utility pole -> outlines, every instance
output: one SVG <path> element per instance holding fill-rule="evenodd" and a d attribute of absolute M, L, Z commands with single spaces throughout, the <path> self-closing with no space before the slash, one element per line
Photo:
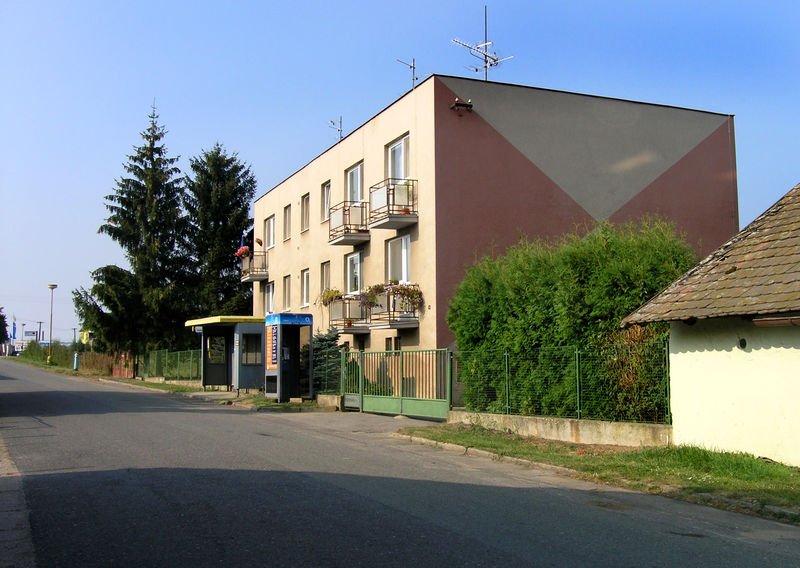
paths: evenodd
<path fill-rule="evenodd" d="M 42 321 L 38 321 L 36 322 L 38 325 L 38 329 L 36 339 L 37 343 L 41 343 L 42 339 L 42 334 L 41 327 L 43 323 Z"/>

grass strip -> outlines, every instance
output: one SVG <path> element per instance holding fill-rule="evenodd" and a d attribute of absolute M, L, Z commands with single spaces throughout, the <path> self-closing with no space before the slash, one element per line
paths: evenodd
<path fill-rule="evenodd" d="M 580 478 L 671 496 L 689 501 L 710 504 L 723 508 L 755 513 L 767 517 L 800 524 L 800 469 L 741 453 L 719 452 L 688 446 L 657 448 L 634 448 L 614 446 L 583 445 L 527 438 L 474 426 L 455 424 L 443 424 L 427 427 L 402 429 L 402 433 L 489 451 L 497 454 L 569 468 Z"/>

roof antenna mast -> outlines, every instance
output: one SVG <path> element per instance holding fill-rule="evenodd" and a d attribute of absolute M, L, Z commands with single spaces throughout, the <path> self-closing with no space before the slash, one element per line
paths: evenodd
<path fill-rule="evenodd" d="M 488 72 L 489 68 L 498 66 L 501 62 L 509 60 L 513 58 L 512 56 L 501 58 L 494 52 L 490 52 L 489 49 L 492 45 L 492 42 L 488 40 L 488 22 L 487 7 L 484 5 L 484 42 L 477 45 L 473 45 L 458 39 L 453 39 L 452 42 L 468 49 L 471 55 L 484 61 L 482 66 L 469 68 L 478 73 L 482 68 L 484 72 L 484 80 L 488 81 Z"/>
<path fill-rule="evenodd" d="M 341 141 L 343 137 L 342 120 L 342 116 L 340 115 L 338 122 L 338 127 L 335 121 L 331 120 L 329 122 L 329 127 L 334 129 L 337 130 L 338 134 L 338 141 Z"/>
<path fill-rule="evenodd" d="M 399 59 L 395 60 L 400 63 L 405 65 L 410 68 L 412 76 L 412 91 L 415 87 L 415 83 L 418 78 L 415 73 L 416 69 L 415 63 L 415 59 L 413 57 L 411 64 L 408 63 Z"/>

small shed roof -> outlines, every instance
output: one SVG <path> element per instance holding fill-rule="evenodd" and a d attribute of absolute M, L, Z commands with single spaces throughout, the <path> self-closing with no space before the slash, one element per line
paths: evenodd
<path fill-rule="evenodd" d="M 766 314 L 783 314 L 800 311 L 800 183 L 776 203 L 741 231 L 643 306 L 622 320 L 621 326 L 662 321 L 675 321 L 730 316 L 752 316 Z"/>
<path fill-rule="evenodd" d="M 185 327 L 191 327 L 215 324 L 219 324 L 254 323 L 265 323 L 265 317 L 261 316 L 228 316 L 222 315 L 220 316 L 212 316 L 204 318 L 185 321 Z"/>

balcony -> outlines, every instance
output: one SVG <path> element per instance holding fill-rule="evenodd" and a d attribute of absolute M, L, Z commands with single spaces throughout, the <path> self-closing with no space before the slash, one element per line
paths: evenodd
<path fill-rule="evenodd" d="M 329 317 L 330 325 L 334 327 L 343 333 L 356 334 L 368 334 L 370 330 L 369 319 L 370 314 L 368 309 L 362 305 L 361 300 L 359 296 L 344 296 L 334 300 L 329 305 Z"/>
<path fill-rule="evenodd" d="M 370 206 L 368 228 L 373 229 L 399 229 L 418 223 L 417 196 L 417 180 L 390 178 L 370 187 Z"/>
<path fill-rule="evenodd" d="M 268 265 L 266 252 L 253 252 L 250 256 L 244 257 L 240 259 L 241 267 L 241 282 L 244 283 L 268 280 Z"/>
<path fill-rule="evenodd" d="M 357 245 L 369 241 L 370 237 L 367 225 L 367 204 L 363 202 L 344 201 L 330 208 L 329 225 L 329 245 Z"/>
<path fill-rule="evenodd" d="M 418 286 L 414 284 L 386 284 L 371 287 L 367 293 L 370 299 L 369 303 L 371 307 L 370 321 L 372 329 L 406 329 L 419 327 L 419 312 L 423 304 L 422 294 Z"/>

